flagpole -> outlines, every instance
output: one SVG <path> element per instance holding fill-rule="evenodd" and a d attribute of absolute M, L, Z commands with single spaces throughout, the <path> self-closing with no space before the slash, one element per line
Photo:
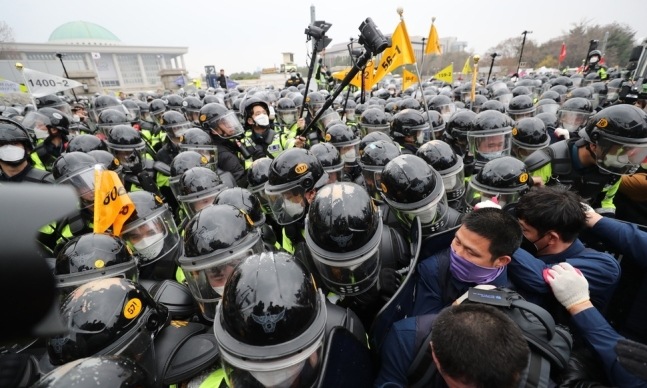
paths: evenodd
<path fill-rule="evenodd" d="M 470 103 L 471 105 L 470 109 L 474 104 L 476 88 L 476 84 L 478 69 L 478 63 L 480 59 L 480 55 L 474 55 L 473 58 L 474 66 L 473 71 L 471 89 L 471 93 L 470 95 L 471 101 Z"/>
<path fill-rule="evenodd" d="M 24 67 L 22 63 L 16 61 L 15 65 L 16 69 L 20 72 L 23 78 L 25 86 L 26 86 L 30 96 L 30 98 L 35 109 L 36 107 L 37 109 L 37 105 L 28 82 L 25 75 L 24 76 L 23 67 Z"/>

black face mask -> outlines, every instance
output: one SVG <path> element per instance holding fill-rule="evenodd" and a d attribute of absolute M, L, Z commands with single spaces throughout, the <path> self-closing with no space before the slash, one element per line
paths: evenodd
<path fill-rule="evenodd" d="M 543 250 L 547 247 L 547 245 L 538 250 L 537 246 L 535 244 L 544 237 L 547 234 L 543 234 L 537 239 L 533 242 L 528 239 L 524 236 L 523 236 L 521 246 L 519 247 L 525 250 L 534 256 L 536 256 Z"/>

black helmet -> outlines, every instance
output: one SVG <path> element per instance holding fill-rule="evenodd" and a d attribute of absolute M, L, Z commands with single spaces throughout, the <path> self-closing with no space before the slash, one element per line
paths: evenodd
<path fill-rule="evenodd" d="M 93 157 L 85 153 L 79 152 L 73 152 L 69 153 L 65 153 L 55 160 L 51 171 L 56 184 L 71 184 L 77 190 L 82 208 L 89 209 L 93 207 L 94 203 L 94 166 L 97 162 Z"/>
<path fill-rule="evenodd" d="M 511 99 L 507 108 L 507 113 L 515 122 L 525 117 L 530 117 L 534 116 L 536 109 L 532 97 L 528 95 L 523 94 L 514 97 Z"/>
<path fill-rule="evenodd" d="M 184 272 L 190 290 L 200 306 L 203 316 L 210 321 L 214 320 L 216 306 L 222 295 L 227 278 L 237 264 L 246 257 L 263 251 L 263 246 L 259 232 L 253 228 L 253 223 L 249 215 L 231 205 L 216 205 L 207 207 L 190 220 L 184 230 L 184 250 L 179 260 L 179 264 Z"/>
<path fill-rule="evenodd" d="M 50 338 L 47 342 L 47 349 L 51 364 L 59 365 L 82 358 L 92 356 L 119 354 L 135 359 L 141 359 L 152 344 L 153 339 L 169 321 L 168 309 L 154 300 L 143 286 L 123 278 L 107 278 L 97 280 L 84 284 L 67 297 L 60 310 L 63 318 L 67 323 L 68 332 L 64 335 Z"/>
<path fill-rule="evenodd" d="M 193 167 L 183 173 L 179 181 L 179 186 L 180 190 L 177 198 L 186 214 L 191 217 L 204 208 L 214 203 L 217 196 L 226 187 L 216 172 L 211 169 L 204 167 Z"/>
<path fill-rule="evenodd" d="M 497 111 L 488 111 L 479 113 L 475 118 L 473 128 L 468 134 L 468 140 L 470 152 L 475 158 L 477 163 L 481 163 L 503 156 L 510 155 L 511 139 L 511 133 L 514 122 L 511 118 Z"/>
<path fill-rule="evenodd" d="M 647 114 L 635 105 L 621 104 L 605 108 L 592 117 L 585 128 L 580 131 L 580 136 L 596 146 L 590 147 L 595 155 L 598 167 L 608 172 L 621 175 L 631 173 L 647 158 Z"/>
<path fill-rule="evenodd" d="M 487 162 L 479 172 L 471 177 L 465 197 L 465 201 L 468 207 L 472 208 L 479 203 L 490 200 L 502 206 L 517 202 L 521 195 L 529 191 L 532 185 L 532 180 L 524 163 L 520 160 L 510 156 L 505 156 L 500 158 Z"/>
<path fill-rule="evenodd" d="M 592 100 L 593 110 L 597 110 L 598 106 L 604 107 L 607 106 L 607 101 L 608 89 L 607 82 L 595 82 L 590 85 L 590 87 L 593 91 Z"/>
<path fill-rule="evenodd" d="M 505 113 L 506 109 L 505 105 L 499 101 L 495 100 L 489 100 L 484 102 L 481 106 L 480 112 L 486 111 L 489 110 L 493 110 L 498 111 L 502 113 Z"/>
<path fill-rule="evenodd" d="M 318 291 L 314 280 L 301 263 L 286 253 L 264 252 L 247 258 L 236 267 L 228 282 L 214 322 L 214 333 L 220 349 L 222 363 L 229 383 L 233 386 L 245 386 L 288 387 L 297 381 L 299 386 L 307 387 L 314 386 L 323 363 L 323 351 L 327 316 L 324 295 Z"/>
<path fill-rule="evenodd" d="M 168 110 L 165 101 L 161 99 L 153 99 L 149 104 L 149 111 L 153 121 L 159 124 L 159 120 L 161 116 L 164 112 Z"/>
<path fill-rule="evenodd" d="M 199 125 L 199 112 L 203 105 L 203 102 L 199 98 L 192 96 L 188 96 L 183 99 L 182 106 L 182 110 L 187 120 L 191 122 L 195 125 Z"/>
<path fill-rule="evenodd" d="M 307 207 L 305 192 L 318 189 L 327 183 L 328 175 L 324 170 L 319 160 L 310 152 L 301 148 L 291 148 L 284 151 L 272 161 L 265 189 L 266 194 L 275 219 L 279 225 L 286 225 L 302 219 L 305 215 Z"/>
<path fill-rule="evenodd" d="M 474 121 L 477 115 L 476 113 L 470 110 L 461 110 L 452 115 L 446 125 L 445 132 L 445 136 L 450 144 L 464 156 L 466 152 L 468 143 L 467 136 L 470 131 L 472 131 L 474 125 Z M 482 115 L 485 112 L 481 112 Z"/>
<path fill-rule="evenodd" d="M 512 155 L 523 161 L 528 156 L 535 151 L 547 147 L 550 142 L 550 138 L 547 132 L 545 124 L 540 118 L 534 117 L 530 118 L 524 118 L 518 121 L 512 130 L 512 147 L 511 149 Z"/>
<path fill-rule="evenodd" d="M 396 214 L 400 222 L 409 228 L 415 216 L 419 217 L 423 227 L 432 225 L 440 219 L 440 212 L 446 211 L 446 200 L 442 176 L 421 158 L 415 155 L 405 154 L 392 159 L 382 170 L 381 193 L 383 198 L 389 206 Z"/>
<path fill-rule="evenodd" d="M 533 93 L 532 93 L 531 89 L 525 86 L 515 86 L 511 91 L 513 98 L 518 96 L 522 96 L 523 95 L 531 97 Z"/>
<path fill-rule="evenodd" d="M 200 110 L 200 123 L 203 129 L 220 137 L 220 138 L 227 139 L 239 136 L 243 134 L 244 130 L 235 113 L 229 110 L 225 106 L 215 103 L 210 103 L 203 106 Z"/>
<path fill-rule="evenodd" d="M 566 94 L 567 96 L 568 89 L 566 86 L 562 85 L 554 85 L 548 90 L 551 91 L 558 93 L 560 97 L 560 101 L 563 102 L 566 98 Z"/>
<path fill-rule="evenodd" d="M 553 86 L 557 86 L 557 85 L 566 87 L 567 88 L 571 88 L 573 85 L 573 80 L 568 77 L 564 76 L 560 76 L 556 78 L 551 82 Z"/>
<path fill-rule="evenodd" d="M 136 174 L 142 171 L 144 166 L 144 154 L 145 144 L 141 137 L 141 133 L 129 125 L 117 125 L 111 129 L 105 142 L 108 149 L 119 161 L 124 168 L 125 171 Z"/>
<path fill-rule="evenodd" d="M 193 127 L 192 123 L 188 121 L 185 115 L 175 110 L 170 110 L 161 114 L 159 119 L 159 123 L 161 127 L 166 133 L 169 138 L 175 140 L 175 142 L 179 142 L 179 140 L 187 131 Z"/>
<path fill-rule="evenodd" d="M 70 117 L 72 116 L 71 108 L 69 104 L 60 97 L 56 95 L 47 95 L 45 96 L 36 98 L 35 102 L 36 104 L 36 108 L 39 110 L 43 108 L 53 108 L 61 112 Z"/>
<path fill-rule="evenodd" d="M 537 118 L 543 121 L 546 129 L 548 131 L 554 131 L 555 128 L 558 128 L 558 122 L 557 115 L 552 113 L 547 112 L 543 112 L 536 115 L 535 118 Z"/>
<path fill-rule="evenodd" d="M 93 280 L 116 277 L 126 278 L 134 281 L 138 280 L 137 262 L 122 239 L 106 233 L 90 233 L 75 237 L 66 243 L 57 255 L 54 273 L 56 280 L 56 285 L 62 295 L 66 296 L 76 288 Z"/>
<path fill-rule="evenodd" d="M 139 106 L 140 118 L 143 121 L 150 122 L 150 123 L 154 122 L 154 121 L 150 114 L 150 109 L 149 105 L 145 102 L 144 101 L 136 100 L 137 105 Z"/>
<path fill-rule="evenodd" d="M 262 208 L 265 214 L 271 214 L 271 210 L 265 192 L 265 184 L 269 177 L 270 166 L 273 160 L 267 157 L 262 157 L 252 162 L 252 164 L 247 173 L 248 185 L 248 189 L 258 198 L 261 203 Z"/>
<path fill-rule="evenodd" d="M 297 120 L 297 115 L 298 111 L 296 105 L 293 100 L 287 97 L 283 97 L 277 101 L 276 115 L 279 121 L 284 125 L 288 126 L 292 126 Z"/>
<path fill-rule="evenodd" d="M 92 108 L 89 112 L 90 117 L 92 118 L 94 122 L 99 123 L 99 117 L 103 111 L 109 109 L 116 110 L 124 114 L 124 115 L 128 114 L 127 109 L 123 106 L 121 101 L 114 96 L 106 95 L 101 95 L 94 99 L 92 106 Z"/>
<path fill-rule="evenodd" d="M 447 122 L 456 111 L 456 107 L 453 102 L 450 98 L 444 95 L 440 95 L 432 97 L 428 104 L 428 109 L 438 111 L 442 115 L 443 119 Z"/>
<path fill-rule="evenodd" d="M 194 151 L 199 153 L 207 158 L 209 164 L 212 165 L 214 170 L 218 160 L 218 151 L 217 146 L 213 144 L 211 136 L 207 133 L 199 128 L 190 128 L 181 136 L 179 148 L 183 151 Z"/>
<path fill-rule="evenodd" d="M 69 141 L 67 147 L 66 152 L 82 152 L 86 153 L 95 150 L 108 150 L 104 142 L 96 136 L 88 134 L 82 134 L 75 137 Z"/>
<path fill-rule="evenodd" d="M 359 144 L 360 140 L 352 129 L 346 125 L 340 122 L 341 123 L 334 124 L 327 128 L 324 139 L 338 149 L 341 158 L 345 165 L 356 165 L 359 158 Z"/>
<path fill-rule="evenodd" d="M 472 103 L 471 98 L 467 98 L 465 102 L 467 107 L 468 105 L 470 109 L 476 113 L 479 113 L 482 109 L 483 104 L 488 101 L 487 97 L 485 95 L 477 94 L 476 94 L 473 102 Z"/>
<path fill-rule="evenodd" d="M 0 159 L 5 163 L 13 165 L 19 165 L 29 157 L 29 152 L 33 150 L 33 145 L 32 140 L 27 131 L 22 125 L 8 118 L 2 118 L 0 121 L 0 148 L 7 146 L 0 154 Z M 21 150 L 13 144 L 18 143 L 23 144 L 23 149 Z"/>
<path fill-rule="evenodd" d="M 538 114 L 546 112 L 556 114 L 560 107 L 559 103 L 558 103 L 554 100 L 550 98 L 546 98 L 538 101 L 536 105 L 536 114 Z"/>
<path fill-rule="evenodd" d="M 334 182 L 341 181 L 341 171 L 344 166 L 344 162 L 341 157 L 338 149 L 332 143 L 319 143 L 311 146 L 310 151 L 321 163 L 326 173 L 328 173 L 329 178 L 328 182 L 330 183 Z"/>
<path fill-rule="evenodd" d="M 560 93 L 554 90 L 548 90 L 543 93 L 539 98 L 539 100 L 547 99 L 551 99 L 555 101 L 555 102 L 559 104 L 562 102 Z"/>
<path fill-rule="evenodd" d="M 393 141 L 393 140 L 387 133 L 383 132 L 374 132 L 367 134 L 361 138 L 359 145 L 359 152 L 361 156 L 366 146 L 371 143 L 376 141 L 381 140 L 394 144 L 398 144 Z"/>
<path fill-rule="evenodd" d="M 205 167 L 214 169 L 215 165 L 210 163 L 207 157 L 195 151 L 183 151 L 174 157 L 170 165 L 170 170 L 169 185 L 175 197 L 181 195 L 180 188 L 180 179 L 183 173 L 194 167 Z"/>
<path fill-rule="evenodd" d="M 30 137 L 32 142 L 37 142 L 38 140 L 47 138 L 49 135 L 49 131 L 48 126 L 50 126 L 49 118 L 45 115 L 35 111 L 32 111 L 27 113 L 23 119 L 19 124 L 26 130 Z M 2 122 L 18 123 L 15 119 L 3 118 Z"/>
<path fill-rule="evenodd" d="M 216 205 L 232 205 L 242 211 L 250 217 L 254 227 L 260 227 L 264 225 L 266 220 L 265 214 L 264 214 L 260 200 L 255 195 L 245 188 L 235 187 L 237 188 L 228 188 L 220 192 L 215 202 Z"/>
<path fill-rule="evenodd" d="M 111 153 L 105 150 L 92 150 L 87 152 L 87 154 L 94 158 L 97 163 L 101 164 L 108 170 L 116 172 L 122 182 L 124 181 L 123 172 L 123 167 L 117 158 Z"/>
<path fill-rule="evenodd" d="M 354 122 L 356 119 L 356 107 L 357 105 L 355 101 L 349 98 L 345 103 L 345 116 L 346 122 Z M 341 108 L 343 109 L 344 107 L 344 103 L 342 100 Z"/>
<path fill-rule="evenodd" d="M 37 112 L 48 117 L 49 121 L 48 128 L 54 128 L 62 132 L 67 135 L 69 132 L 69 128 L 71 121 L 71 117 L 57 109 L 53 108 L 41 108 Z"/>
<path fill-rule="evenodd" d="M 317 113 L 323 106 L 325 103 L 325 97 L 319 92 L 312 92 L 308 93 L 305 101 L 308 107 L 311 116 L 314 117 Z"/>
<path fill-rule="evenodd" d="M 622 78 L 617 78 L 612 80 L 607 83 L 608 91 L 607 96 L 607 100 L 608 100 L 610 104 L 618 100 L 619 96 L 619 92 L 624 82 Z"/>
<path fill-rule="evenodd" d="M 398 110 L 400 111 L 406 109 L 410 109 L 419 110 L 421 109 L 421 105 L 419 101 L 411 97 L 407 97 L 409 98 L 405 98 L 398 102 Z"/>
<path fill-rule="evenodd" d="M 422 114 L 426 121 L 430 122 L 435 139 L 440 139 L 443 135 L 445 131 L 446 126 L 446 122 L 442 116 L 438 111 L 430 110 Z"/>
<path fill-rule="evenodd" d="M 398 141 L 403 142 L 405 137 L 413 137 L 416 145 L 421 145 L 428 141 L 430 137 L 429 129 L 430 130 L 429 122 L 422 113 L 416 110 L 406 109 L 399 112 L 395 115 L 391 124 L 391 136 Z"/>
<path fill-rule="evenodd" d="M 379 246 L 382 234 L 382 222 L 378 209 L 364 188 L 354 183 L 342 182 L 327 185 L 318 192 L 310 207 L 306 221 L 305 240 L 314 260 L 315 265 L 323 281 L 330 290 L 342 295 L 358 295 L 370 289 L 377 281 L 380 268 Z"/>
<path fill-rule="evenodd" d="M 601 51 L 596 49 L 589 52 L 588 56 L 589 58 L 589 63 L 592 64 L 598 63 L 601 59 L 602 57 L 602 53 Z"/>
<path fill-rule="evenodd" d="M 591 100 L 593 96 L 593 90 L 589 87 L 579 87 L 571 90 L 566 96 L 567 100 L 569 99 L 578 97 L 588 99 L 586 100 Z"/>
<path fill-rule="evenodd" d="M 108 108 L 104 110 L 98 115 L 97 128 L 103 135 L 107 137 L 112 128 L 118 125 L 125 125 L 130 126 L 131 124 L 126 115 L 123 111 Z"/>
<path fill-rule="evenodd" d="M 179 95 L 175 94 L 172 94 L 161 97 L 163 98 L 161 99 L 165 102 L 167 109 L 182 112 L 183 103 L 183 99 L 184 98 Z"/>
<path fill-rule="evenodd" d="M 128 117 L 133 125 L 134 124 L 140 121 L 141 117 L 141 111 L 139 101 L 131 100 L 132 99 L 127 99 L 121 102 L 124 107 L 125 107 L 128 112 Z"/>
<path fill-rule="evenodd" d="M 35 388 L 60 388 L 77 386 L 88 379 L 88 376 L 92 376 L 92 384 L 98 387 L 104 386 L 108 386 L 116 388 L 127 388 L 142 387 L 147 385 L 149 381 L 145 372 L 134 360 L 124 356 L 100 356 L 80 359 L 69 363 L 64 367 L 55 369 L 40 378 L 40 380 L 30 387 Z"/>
<path fill-rule="evenodd" d="M 369 194 L 373 199 L 381 202 L 381 197 L 379 193 L 381 190 L 381 176 L 385 165 L 395 158 L 401 155 L 400 147 L 389 140 L 378 140 L 367 144 L 362 153 L 360 160 L 360 165 L 362 169 L 362 173 L 364 180 L 364 184 Z"/>
<path fill-rule="evenodd" d="M 267 102 L 255 96 L 253 96 L 244 100 L 241 104 L 241 109 L 243 117 L 244 126 L 247 128 L 250 128 L 257 122 L 254 120 L 253 109 L 256 106 L 261 106 L 265 113 L 268 117 L 268 124 L 261 126 L 264 128 L 269 128 L 269 116 L 270 110 Z M 250 123 L 249 121 L 253 121 Z"/>
<path fill-rule="evenodd" d="M 128 245 L 137 259 L 140 267 L 146 266 L 162 259 L 170 258 L 170 261 L 174 262 L 179 252 L 180 244 L 180 236 L 171 212 L 167 204 L 158 196 L 152 193 L 143 190 L 129 193 L 130 198 L 136 208 L 122 228 L 121 237 Z"/>
<path fill-rule="evenodd" d="M 513 97 L 513 95 L 510 90 L 506 87 L 507 88 L 500 88 L 494 91 L 492 95 L 492 99 L 500 102 L 507 108 L 508 105 L 510 101 Z"/>
<path fill-rule="evenodd" d="M 361 113 L 360 119 L 358 124 L 361 130 L 366 134 L 372 133 L 377 131 L 387 133 L 389 130 L 389 122 L 387 121 L 387 117 L 384 111 L 378 108 L 372 107 L 368 108 Z M 358 107 L 362 104 L 358 104 L 357 107 Z"/>
<path fill-rule="evenodd" d="M 563 103 L 557 113 L 559 124 L 560 127 L 568 130 L 571 132 L 576 132 L 585 126 L 593 110 L 591 103 L 588 99 L 580 97 L 575 97 L 569 99 Z"/>
<path fill-rule="evenodd" d="M 441 175 L 448 200 L 452 201 L 462 197 L 465 192 L 464 177 L 465 177 L 463 159 L 457 155 L 450 145 L 440 140 L 434 140 L 424 144 L 417 150 L 416 155 L 422 159 Z"/>

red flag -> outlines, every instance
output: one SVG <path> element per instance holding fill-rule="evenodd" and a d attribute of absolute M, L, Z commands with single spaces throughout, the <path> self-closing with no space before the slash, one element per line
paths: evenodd
<path fill-rule="evenodd" d="M 559 62 L 562 63 L 566 56 L 566 47 L 565 43 L 562 43 L 561 49 L 559 57 Z"/>

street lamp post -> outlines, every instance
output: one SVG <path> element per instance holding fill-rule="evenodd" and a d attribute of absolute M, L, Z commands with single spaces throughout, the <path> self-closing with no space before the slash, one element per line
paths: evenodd
<path fill-rule="evenodd" d="M 69 79 L 69 76 L 65 66 L 62 57 L 66 54 L 59 53 L 54 54 L 59 58 L 60 61 L 64 71 L 65 76 Z M 73 95 L 76 102 L 78 102 L 78 100 L 73 88 L 71 90 Z"/>
<path fill-rule="evenodd" d="M 521 47 L 519 60 L 517 69 L 516 73 L 518 77 L 519 74 L 519 71 L 520 67 L 524 48 L 527 34 L 529 34 L 533 32 L 531 31 L 527 31 L 527 30 L 522 32 L 523 38 Z"/>

